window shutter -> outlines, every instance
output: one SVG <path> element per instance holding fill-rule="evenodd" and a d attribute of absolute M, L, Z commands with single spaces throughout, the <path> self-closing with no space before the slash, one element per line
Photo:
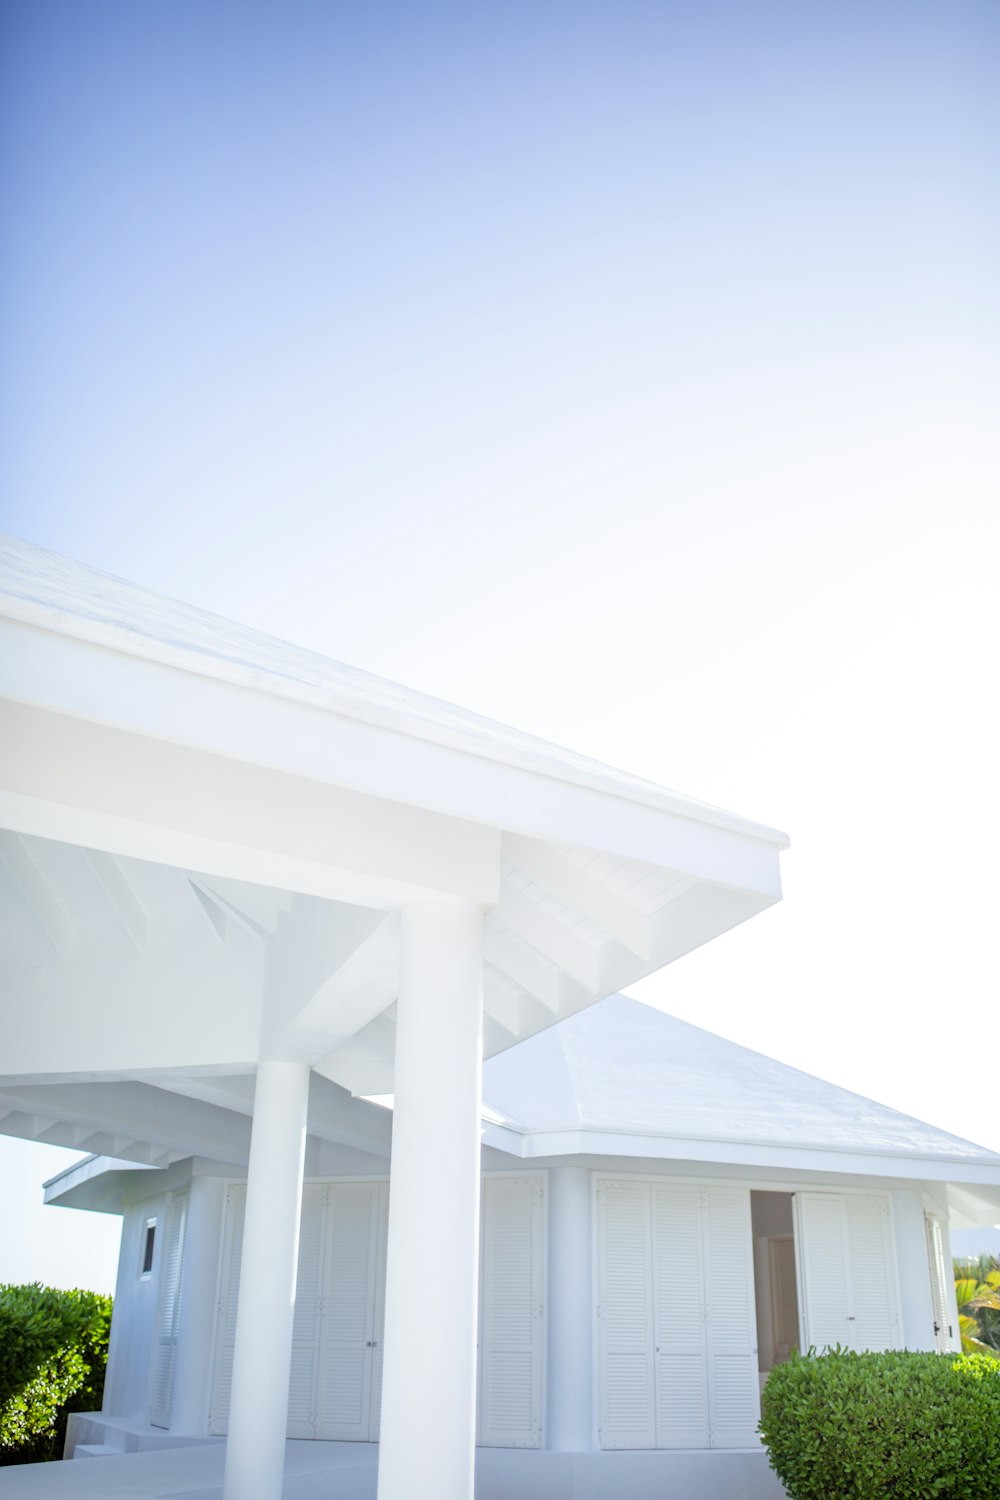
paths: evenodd
<path fill-rule="evenodd" d="M 705 1311 L 704 1257 L 702 1237 L 702 1195 L 699 1188 L 652 1187 L 656 1422 L 656 1447 L 708 1447 L 710 1434 Z"/>
<path fill-rule="evenodd" d="M 313 1438 L 316 1421 L 316 1370 L 320 1334 L 321 1286 L 324 1246 L 324 1236 L 328 1190 L 324 1184 L 305 1184 L 303 1189 L 290 1372 L 287 1435 L 291 1438 Z"/>
<path fill-rule="evenodd" d="M 758 1446 L 759 1390 L 750 1197 L 748 1190 L 706 1187 L 703 1194 L 704 1224 L 707 1364 L 711 1442 L 712 1447 L 753 1447 Z"/>
<path fill-rule="evenodd" d="M 543 1358 L 544 1198 L 543 1179 L 535 1175 L 517 1179 L 499 1176 L 483 1180 L 482 1241 L 482 1282 L 480 1414 L 479 1442 L 484 1446 L 539 1447 L 541 1442 Z"/>
<path fill-rule="evenodd" d="M 379 1184 L 364 1182 L 331 1186 L 326 1250 L 318 1384 L 316 1437 L 368 1442 L 372 1380 L 376 1250 L 379 1213 Z"/>
<path fill-rule="evenodd" d="M 183 1239 L 186 1220 L 187 1194 L 170 1194 L 168 1201 L 166 1232 L 160 1260 L 157 1318 L 157 1337 L 154 1355 L 149 1418 L 151 1425 L 169 1428 L 182 1280 Z"/>
<path fill-rule="evenodd" d="M 938 1353 L 948 1353 L 955 1347 L 952 1331 L 951 1317 L 949 1305 L 942 1232 L 940 1222 L 936 1216 L 925 1213 L 925 1224 L 935 1332 L 935 1347 Z"/>
<path fill-rule="evenodd" d="M 845 1197 L 853 1317 L 851 1347 L 859 1351 L 878 1351 L 895 1347 L 897 1343 L 897 1317 L 888 1201 L 886 1197 L 850 1194 Z"/>
<path fill-rule="evenodd" d="M 599 1302 L 598 1310 L 600 1443 L 604 1448 L 653 1448 L 656 1444 L 654 1393 L 654 1356 L 652 1304 L 651 1203 L 648 1183 L 605 1181 L 598 1188 Z"/>
<path fill-rule="evenodd" d="M 246 1196 L 246 1184 L 234 1184 L 228 1190 L 227 1197 L 220 1276 L 216 1346 L 209 1425 L 209 1432 L 214 1435 L 226 1435 L 230 1403 Z"/>

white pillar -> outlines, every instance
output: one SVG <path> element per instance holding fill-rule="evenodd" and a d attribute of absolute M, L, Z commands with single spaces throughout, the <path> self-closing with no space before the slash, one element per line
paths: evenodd
<path fill-rule="evenodd" d="M 474 1475 L 482 1056 L 482 912 L 471 902 L 441 899 L 416 902 L 402 912 L 400 989 L 397 1014 L 381 1425 L 378 1500 L 472 1500 Z"/>
<path fill-rule="evenodd" d="M 590 1451 L 594 1446 L 592 1233 L 592 1187 L 589 1171 L 578 1166 L 556 1166 L 549 1171 L 548 1382 L 547 1421 L 547 1448 L 567 1452 Z"/>
<path fill-rule="evenodd" d="M 192 1176 L 186 1221 L 182 1279 L 171 1413 L 171 1433 L 207 1436 L 215 1320 L 215 1307 L 218 1290 L 218 1263 L 224 1216 L 226 1184 L 222 1178 L 210 1176 Z"/>
<path fill-rule="evenodd" d="M 280 1500 L 282 1488 L 310 1069 L 307 1064 L 261 1060 L 257 1073 L 249 1166 L 223 1500 Z"/>
<path fill-rule="evenodd" d="M 933 1303 L 922 1191 L 913 1187 L 892 1191 L 892 1216 L 899 1278 L 900 1342 L 903 1347 L 913 1350 L 931 1350 L 935 1348 Z"/>

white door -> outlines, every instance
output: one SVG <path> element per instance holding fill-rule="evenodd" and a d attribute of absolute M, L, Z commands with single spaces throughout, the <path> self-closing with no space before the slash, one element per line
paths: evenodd
<path fill-rule="evenodd" d="M 603 1448 L 652 1448 L 656 1446 L 656 1425 L 653 1319 L 651 1202 L 649 1184 L 625 1181 L 605 1181 L 598 1185 L 598 1314 L 600 1443 Z"/>
<path fill-rule="evenodd" d="M 320 1347 L 314 1436 L 323 1439 L 370 1441 L 376 1439 L 381 1390 L 381 1361 L 375 1361 L 376 1345 L 381 1346 L 381 1326 L 377 1327 L 380 1284 L 384 1286 L 387 1184 L 360 1182 L 332 1185 L 328 1190 L 327 1235 L 320 1314 L 315 1323 Z"/>
<path fill-rule="evenodd" d="M 486 1446 L 540 1447 L 542 1432 L 542 1387 L 544 1375 L 544 1178 L 535 1174 L 522 1177 L 494 1176 L 483 1179 L 481 1233 L 478 1443 Z"/>
<path fill-rule="evenodd" d="M 366 1441 L 377 1439 L 380 1398 L 388 1187 L 387 1183 L 363 1181 L 348 1183 L 306 1183 L 303 1193 L 289 1392 L 288 1436 Z M 246 1193 L 245 1184 L 229 1188 L 223 1246 L 212 1400 L 209 1431 L 220 1435 L 227 1432 Z"/>
<path fill-rule="evenodd" d="M 598 1184 L 598 1337 L 600 1441 L 604 1448 L 734 1447 L 755 1446 L 759 1406 L 750 1202 L 748 1190 L 608 1180 Z"/>
<path fill-rule="evenodd" d="M 163 1240 L 160 1247 L 158 1278 L 157 1335 L 154 1351 L 149 1418 L 151 1425 L 169 1429 L 183 1270 L 183 1246 L 188 1199 L 188 1194 L 169 1194 Z"/>
<path fill-rule="evenodd" d="M 315 1434 L 317 1364 L 320 1352 L 320 1313 L 323 1291 L 325 1246 L 328 1233 L 328 1207 L 329 1189 L 323 1184 L 306 1183 L 303 1190 L 290 1370 L 287 1436 L 297 1438 L 312 1438 Z"/>
<path fill-rule="evenodd" d="M 378 1441 L 380 1417 L 388 1205 L 388 1184 L 381 1182 L 306 1183 L 303 1195 L 288 1415 L 288 1436 L 333 1440 Z M 540 1446 L 542 1435 L 542 1393 L 544 1382 L 544 1174 L 498 1175 L 484 1179 L 482 1194 L 479 1441 L 488 1446 Z M 223 1247 L 210 1429 L 214 1435 L 227 1432 L 246 1191 L 242 1183 L 229 1189 Z"/>
<path fill-rule="evenodd" d="M 794 1196 L 802 1345 L 820 1350 L 837 1345 L 859 1351 L 888 1349 L 898 1345 L 898 1318 L 888 1199 L 883 1195 L 802 1192 Z"/>

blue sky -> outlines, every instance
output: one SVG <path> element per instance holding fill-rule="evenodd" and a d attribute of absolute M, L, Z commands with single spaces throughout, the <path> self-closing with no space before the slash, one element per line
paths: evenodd
<path fill-rule="evenodd" d="M 650 983 L 647 998 L 777 1056 L 1000 1148 L 990 1094 L 942 1052 L 943 1013 L 995 1014 L 996 758 L 998 283 L 998 10 L 992 3 L 759 3 L 259 4 L 9 0 L 3 12 L 0 130 L 3 189 L 0 522 L 12 532 L 789 829 L 784 906 Z"/>

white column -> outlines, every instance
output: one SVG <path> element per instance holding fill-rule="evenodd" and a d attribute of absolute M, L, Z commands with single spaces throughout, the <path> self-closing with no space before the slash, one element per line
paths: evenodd
<path fill-rule="evenodd" d="M 472 1500 L 474 1475 L 482 1054 L 482 912 L 471 902 L 441 899 L 416 902 L 402 912 L 400 988 L 397 1017 L 378 1500 Z"/>
<path fill-rule="evenodd" d="M 171 1433 L 207 1436 L 215 1320 L 215 1307 L 218 1291 L 218 1263 L 224 1216 L 226 1183 L 221 1177 L 192 1176 L 186 1221 L 181 1290 L 171 1412 Z"/>
<path fill-rule="evenodd" d="M 547 1422 L 547 1448 L 567 1452 L 589 1451 L 594 1447 L 592 1233 L 592 1187 L 589 1171 L 577 1166 L 556 1166 L 549 1171 L 548 1381 Z"/>
<path fill-rule="evenodd" d="M 892 1215 L 899 1279 L 900 1345 L 910 1350 L 931 1350 L 935 1349 L 934 1326 L 934 1313 L 922 1193 L 920 1189 L 905 1188 L 892 1191 Z"/>
<path fill-rule="evenodd" d="M 308 1064 L 261 1060 L 257 1074 L 251 1142 L 223 1500 L 280 1500 L 283 1474 L 310 1069 Z"/>

